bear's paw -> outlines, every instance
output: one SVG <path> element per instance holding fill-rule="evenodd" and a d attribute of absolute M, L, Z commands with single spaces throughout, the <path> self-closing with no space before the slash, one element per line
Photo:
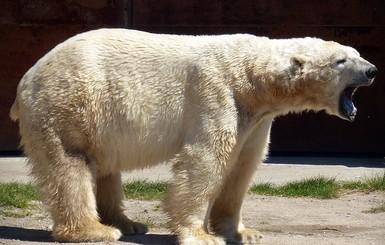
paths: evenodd
<path fill-rule="evenodd" d="M 202 235 L 193 236 L 189 236 L 182 239 L 180 239 L 180 244 L 183 245 L 225 245 L 226 243 L 224 239 L 223 238 L 207 234 L 200 234 Z"/>
<path fill-rule="evenodd" d="M 260 240 L 264 237 L 261 234 L 261 233 L 254 229 L 242 229 L 232 237 L 227 239 L 226 241 L 229 243 L 238 244 L 258 244 L 262 241 Z"/>
<path fill-rule="evenodd" d="M 90 242 L 113 241 L 117 241 L 121 237 L 122 233 L 117 229 L 113 227 L 104 225 L 96 221 L 95 222 L 91 222 L 86 225 L 82 225 L 74 227 L 63 225 L 55 225 L 53 229 L 53 237 L 55 241 L 64 242 Z"/>
<path fill-rule="evenodd" d="M 117 224 L 117 226 L 124 235 L 142 235 L 148 232 L 148 229 L 146 225 L 141 223 L 131 221 L 131 222 L 120 223 L 118 226 Z"/>

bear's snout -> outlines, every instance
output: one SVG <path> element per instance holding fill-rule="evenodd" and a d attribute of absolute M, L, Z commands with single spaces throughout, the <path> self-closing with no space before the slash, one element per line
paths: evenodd
<path fill-rule="evenodd" d="M 378 70 L 377 69 L 375 66 L 370 67 L 367 71 L 366 69 L 365 75 L 366 75 L 368 79 L 374 79 L 376 75 Z"/>

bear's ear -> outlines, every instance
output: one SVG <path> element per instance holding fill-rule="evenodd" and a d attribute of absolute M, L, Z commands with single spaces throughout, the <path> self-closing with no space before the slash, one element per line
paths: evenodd
<path fill-rule="evenodd" d="M 290 58 L 290 66 L 289 70 L 290 72 L 290 76 L 294 78 L 295 77 L 299 76 L 303 73 L 303 69 L 306 61 L 306 57 L 305 57 L 301 55 L 297 55 Z"/>
<path fill-rule="evenodd" d="M 292 67 L 292 68 L 302 70 L 303 66 L 304 65 L 306 61 L 306 57 L 305 57 L 301 55 L 297 55 L 290 58 L 290 63 Z"/>

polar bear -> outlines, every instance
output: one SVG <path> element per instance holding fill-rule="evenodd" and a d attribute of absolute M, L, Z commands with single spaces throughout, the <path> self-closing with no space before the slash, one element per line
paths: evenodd
<path fill-rule="evenodd" d="M 181 244 L 254 243 L 262 236 L 255 230 L 245 228 L 242 222 L 241 205 L 254 171 L 267 154 L 270 129 L 275 116 L 307 110 L 323 111 L 349 121 L 354 120 L 356 109 L 350 98 L 357 87 L 371 84 L 377 72 L 376 67 L 364 59 L 352 48 L 314 38 L 304 38 L 276 40 L 245 34 L 210 36 L 185 36 L 156 34 L 124 29 L 100 29 L 77 35 L 58 45 L 35 64 L 20 81 L 15 102 L 11 109 L 11 119 L 19 121 L 21 145 L 28 157 L 36 184 L 53 218 L 53 238 L 58 241 L 80 242 L 85 241 L 115 241 L 122 235 L 147 233 L 147 226 L 130 220 L 123 213 L 122 204 L 121 171 L 145 168 L 164 161 L 170 162 L 173 167 L 173 178 L 165 202 L 165 210 L 169 216 L 171 225 Z"/>

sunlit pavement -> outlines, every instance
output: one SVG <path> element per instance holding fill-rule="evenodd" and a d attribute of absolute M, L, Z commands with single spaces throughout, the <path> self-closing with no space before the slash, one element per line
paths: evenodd
<path fill-rule="evenodd" d="M 291 157 L 272 157 L 266 161 L 266 163 L 260 165 L 253 179 L 253 183 L 263 183 L 267 182 L 277 184 L 282 184 L 289 181 L 320 176 L 335 178 L 338 180 L 358 180 L 378 174 L 383 174 L 385 170 L 384 158 L 335 158 Z M 24 182 L 28 182 L 33 179 L 28 175 L 29 169 L 26 158 L 20 157 L 0 157 L 0 182 L 9 182 L 13 181 Z M 134 180 L 166 181 L 172 178 L 171 167 L 166 164 L 162 164 L 155 167 L 142 170 L 137 170 L 129 172 L 123 172 L 122 176 L 123 181 Z"/>

